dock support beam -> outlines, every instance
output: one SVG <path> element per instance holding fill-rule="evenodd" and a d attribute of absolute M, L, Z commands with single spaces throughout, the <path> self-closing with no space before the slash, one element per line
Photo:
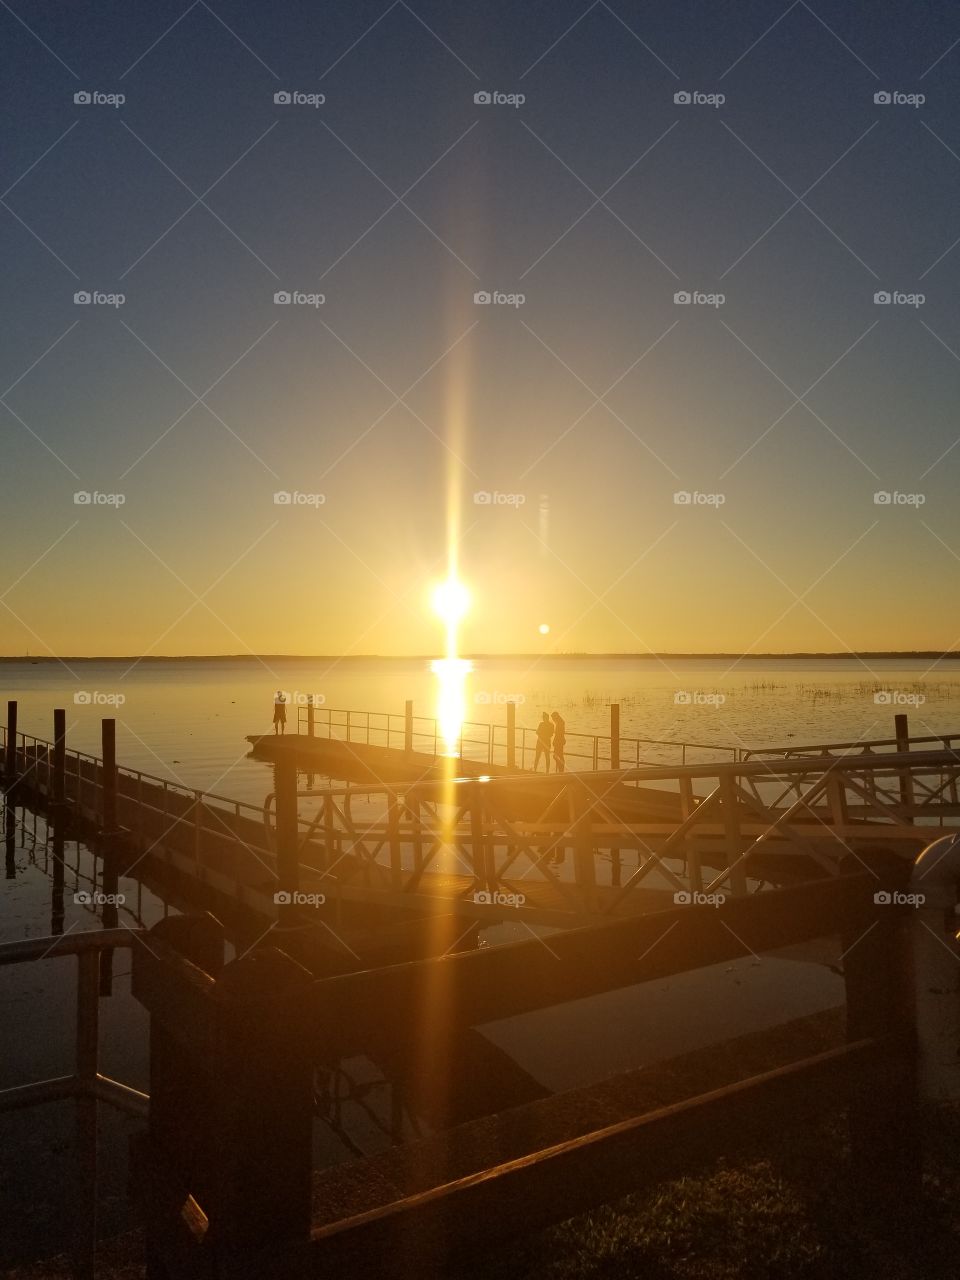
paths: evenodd
<path fill-rule="evenodd" d="M 313 738 L 315 735 L 315 709 L 313 697 L 314 696 L 310 695 L 307 704 L 307 732 L 309 737 Z"/>
<path fill-rule="evenodd" d="M 404 748 L 405 752 L 409 754 L 413 752 L 413 704 L 412 700 L 406 700 L 405 705 Z"/>
<path fill-rule="evenodd" d="M 739 790 L 734 773 L 728 767 L 724 767 L 719 779 L 721 805 L 726 845 L 727 866 L 733 868 L 729 877 L 729 886 L 732 893 L 741 896 L 747 893 L 746 872 L 742 862 L 737 865 L 742 849 L 739 806 Z"/>
<path fill-rule="evenodd" d="M 283 759 L 276 763 L 276 807 L 278 902 L 280 924 L 286 923 L 285 917 L 292 915 L 292 910 L 283 910 L 293 906 L 293 896 L 299 890 L 297 771 L 294 759 Z"/>
<path fill-rule="evenodd" d="M 116 723 L 114 718 L 103 718 L 101 722 L 102 758 L 101 836 L 103 859 L 102 882 L 103 892 L 111 899 L 104 903 L 102 916 L 104 928 L 116 928 L 120 921 L 117 901 L 119 886 L 119 862 L 117 810 Z M 112 969 L 113 949 L 105 949 L 100 955 L 100 994 L 105 997 L 112 995 Z"/>
<path fill-rule="evenodd" d="M 615 770 L 620 768 L 620 705 L 613 702 L 610 706 L 610 767 Z"/>
<path fill-rule="evenodd" d="M 895 725 L 896 747 L 898 754 L 908 753 L 910 749 L 908 718 L 907 713 L 895 714 Z M 912 808 L 914 799 L 912 779 L 908 770 L 904 770 L 900 775 L 900 796 L 901 804 L 906 808 Z M 909 823 L 913 822 L 913 816 L 905 813 L 904 820 Z"/>
<path fill-rule="evenodd" d="M 507 722 L 506 761 L 508 768 L 514 769 L 516 765 L 516 705 L 513 701 L 506 703 Z"/>
<path fill-rule="evenodd" d="M 51 796 L 53 806 L 58 810 L 65 804 L 65 757 L 66 713 L 65 709 L 54 709 L 54 736 L 53 769 Z"/>
<path fill-rule="evenodd" d="M 104 718 L 101 722 L 102 754 L 102 774 L 101 833 L 108 836 L 117 834 L 117 779 L 116 756 L 116 721 L 112 718 Z"/>

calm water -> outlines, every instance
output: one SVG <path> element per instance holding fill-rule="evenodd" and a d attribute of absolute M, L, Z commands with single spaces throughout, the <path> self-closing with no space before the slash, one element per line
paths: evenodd
<path fill-rule="evenodd" d="M 464 683 L 463 708 L 467 721 L 506 723 L 505 699 L 522 699 L 516 722 L 533 728 L 543 710 L 560 710 L 567 722 L 569 747 L 573 733 L 609 733 L 609 702 L 621 703 L 621 735 L 744 747 L 893 736 L 893 712 L 907 711 L 913 735 L 960 731 L 960 663 L 919 660 L 713 659 L 539 659 L 479 659 Z M 69 669 L 55 663 L 0 663 L 0 697 L 20 700 L 20 729 L 41 737 L 52 736 L 52 707 L 66 706 L 69 744 L 98 755 L 100 717 L 117 716 L 119 762 L 184 784 L 259 803 L 272 785 L 267 766 L 247 760 L 246 735 L 271 730 L 274 691 L 323 697 L 325 707 L 402 714 L 405 700 L 412 699 L 417 716 L 434 716 L 438 700 L 437 679 L 425 661 L 358 659 L 320 660 L 242 658 L 209 660 L 74 662 Z M 649 748 L 647 759 L 675 760 L 670 748 Z M 296 709 L 289 710 L 290 728 L 296 728 Z M 119 706 L 102 699 L 123 697 Z"/>
<path fill-rule="evenodd" d="M 605 733 L 611 700 L 622 704 L 621 734 L 739 746 L 890 736 L 894 710 L 908 710 L 914 734 L 960 730 L 960 667 L 894 660 L 867 668 L 854 661 L 767 660 L 739 663 L 684 660 L 667 667 L 647 660 L 480 661 L 466 683 L 464 701 L 467 718 L 503 723 L 506 697 L 522 698 L 517 722 L 533 726 L 543 710 L 560 709 L 572 732 Z M 407 697 L 424 717 L 436 711 L 437 684 L 426 663 L 362 660 L 327 662 L 236 660 L 78 664 L 70 671 L 54 664 L 0 663 L 1 696 L 18 698 L 22 730 L 49 738 L 54 706 L 66 706 L 69 744 L 96 754 L 101 715 L 117 716 L 119 761 L 183 783 L 258 802 L 273 785 L 268 767 L 246 759 L 246 734 L 270 731 L 274 689 L 322 695 L 326 706 L 401 713 Z M 821 947 L 755 957 L 488 1025 L 482 1033 L 548 1090 L 560 1090 L 843 1002 L 843 987 L 835 969 L 839 945 L 830 940 Z M 70 1224 L 65 1212 L 74 1156 L 70 1105 L 59 1104 L 5 1117 L 0 1128 L 0 1180 L 6 1202 L 18 1205 L 17 1230 L 0 1253 L 0 1264 L 64 1246 Z M 73 1029 L 74 961 L 53 959 L 0 971 L 0 1088 L 69 1071 Z M 82 844 L 69 843 L 63 902 L 52 891 L 50 840 L 43 822 L 18 809 L 15 848 L 0 888 L 0 940 L 101 927 L 96 913 L 73 898 L 97 872 L 92 855 Z M 318 1165 L 388 1146 L 392 1087 L 375 1063 L 357 1058 L 324 1078 L 315 1133 Z M 133 1084 L 146 1088 L 146 1018 L 129 991 L 129 954 L 116 956 L 114 994 L 102 1003 L 104 1069 Z M 103 1110 L 100 1212 L 105 1235 L 130 1221 L 124 1194 L 127 1135 L 137 1123 Z M 168 901 L 160 884 L 128 880 L 120 885 L 128 900 L 120 915 L 132 927 L 150 924 L 186 904 Z M 877 690 L 909 701 L 876 703 Z M 411 1137 L 414 1118 L 404 1115 L 403 1138 Z M 713 698 L 675 701 L 677 692 Z"/>

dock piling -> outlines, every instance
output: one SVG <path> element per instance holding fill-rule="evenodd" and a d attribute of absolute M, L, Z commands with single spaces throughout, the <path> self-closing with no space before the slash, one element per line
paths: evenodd
<path fill-rule="evenodd" d="M 101 826 L 103 835 L 114 835 L 117 830 L 117 778 L 116 755 L 116 721 L 112 718 L 103 718 L 101 722 L 102 757 L 102 776 Z"/>
<path fill-rule="evenodd" d="M 7 707 L 6 754 L 5 753 L 4 781 L 7 788 L 13 787 L 16 777 L 16 770 L 17 752 L 16 748 L 18 713 L 18 704 L 16 700 L 8 700 Z"/>
<path fill-rule="evenodd" d="M 267 948 L 254 951 L 225 967 L 216 986 L 216 1079 L 207 1135 L 217 1155 L 209 1199 L 210 1230 L 224 1274 L 235 1274 L 233 1267 L 249 1258 L 249 1251 L 278 1239 L 308 1241 L 311 1222 L 312 1172 L 312 1127 L 303 1121 L 313 1108 L 314 1073 L 309 1051 L 310 1037 L 303 1034 L 303 1013 L 312 983 L 312 974 L 278 949 Z"/>
<path fill-rule="evenodd" d="M 507 741 L 506 745 L 507 755 L 506 765 L 511 769 L 516 767 L 516 705 L 512 700 L 506 703 L 507 721 Z"/>
<path fill-rule="evenodd" d="M 299 889 L 297 770 L 295 761 L 291 758 L 278 761 L 276 768 L 276 806 L 278 918 L 282 925 L 293 912 L 293 898 Z"/>
<path fill-rule="evenodd" d="M 899 754 L 908 753 L 910 749 L 910 740 L 907 713 L 895 714 L 895 725 L 896 749 Z M 903 806 L 908 809 L 912 808 L 914 800 L 913 783 L 908 770 L 904 770 L 900 775 L 900 799 Z M 908 813 L 904 815 L 906 822 L 913 823 L 913 816 Z"/>
<path fill-rule="evenodd" d="M 724 767 L 719 779 L 721 809 L 725 834 L 727 866 L 732 868 L 729 879 L 729 888 L 734 895 L 744 895 L 747 891 L 745 867 L 739 861 L 742 850 L 742 841 L 739 802 L 739 789 L 735 775 L 728 767 Z"/>
<path fill-rule="evenodd" d="M 620 703 L 610 703 L 610 769 L 620 769 Z"/>
<path fill-rule="evenodd" d="M 413 752 L 413 701 L 408 699 L 405 703 L 404 742 L 404 751 L 409 754 Z"/>
<path fill-rule="evenodd" d="M 66 713 L 65 709 L 54 709 L 54 741 L 52 791 L 52 805 L 58 808 L 62 807 L 65 801 L 65 757 Z"/>

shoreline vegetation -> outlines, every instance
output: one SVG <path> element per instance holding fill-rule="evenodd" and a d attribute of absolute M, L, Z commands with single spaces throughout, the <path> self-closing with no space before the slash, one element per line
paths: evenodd
<path fill-rule="evenodd" d="M 613 652 L 525 653 L 467 653 L 460 656 L 468 660 L 495 661 L 533 660 L 544 662 L 629 660 L 647 662 L 685 660 L 912 660 L 947 661 L 960 660 L 960 651 L 919 650 L 887 651 L 862 650 L 858 651 L 823 652 L 807 651 L 741 653 L 731 652 L 664 652 L 648 653 Z M 348 655 L 326 654 L 244 654 L 123 655 L 0 655 L 0 664 L 53 664 L 91 662 L 163 662 L 288 661 L 387 662 L 404 663 L 433 660 L 434 654 L 387 655 L 383 654 Z"/>

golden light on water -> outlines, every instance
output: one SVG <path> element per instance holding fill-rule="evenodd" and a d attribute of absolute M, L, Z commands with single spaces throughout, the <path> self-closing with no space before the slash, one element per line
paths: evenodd
<path fill-rule="evenodd" d="M 439 729 L 445 748 L 445 755 L 456 755 L 465 713 L 465 682 L 467 674 L 474 668 L 470 660 L 459 658 L 445 658 L 431 661 L 431 670 L 438 677 L 437 714 Z"/>
<path fill-rule="evenodd" d="M 467 588 L 455 576 L 451 575 L 434 587 L 431 598 L 433 609 L 444 624 L 445 630 L 444 658 L 431 661 L 431 670 L 438 678 L 437 720 L 447 756 L 456 754 L 465 714 L 465 680 L 473 666 L 471 661 L 457 656 L 459 623 L 469 608 L 470 598 Z"/>

